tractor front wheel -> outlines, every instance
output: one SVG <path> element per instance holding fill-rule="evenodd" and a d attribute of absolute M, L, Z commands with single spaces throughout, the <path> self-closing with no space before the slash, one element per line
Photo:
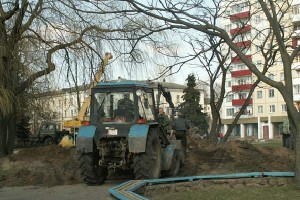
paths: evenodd
<path fill-rule="evenodd" d="M 146 142 L 146 148 L 144 153 L 140 153 L 136 155 L 135 155 L 133 164 L 135 176 L 136 179 L 152 179 L 159 178 L 160 176 L 161 171 L 162 167 L 162 150 L 157 132 L 155 129 L 151 129 L 148 134 Z"/>
<path fill-rule="evenodd" d="M 98 161 L 96 158 L 95 153 L 79 153 L 80 171 L 80 173 L 83 177 L 84 182 L 89 185 L 98 185 L 103 184 L 106 179 L 108 175 L 108 170 L 106 167 L 102 167 L 98 165 Z"/>

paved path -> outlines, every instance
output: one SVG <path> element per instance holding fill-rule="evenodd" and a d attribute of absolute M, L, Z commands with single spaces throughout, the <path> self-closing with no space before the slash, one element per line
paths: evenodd
<path fill-rule="evenodd" d="M 98 186 L 87 186 L 83 184 L 62 186 L 48 187 L 31 186 L 23 187 L 5 187 L 0 189 L 0 199 L 3 200 L 42 200 L 40 199 L 47 200 L 105 200 L 111 200 L 115 199 L 108 193 L 108 188 L 112 187 L 121 183 L 122 182 L 110 181 L 106 181 L 104 185 Z"/>

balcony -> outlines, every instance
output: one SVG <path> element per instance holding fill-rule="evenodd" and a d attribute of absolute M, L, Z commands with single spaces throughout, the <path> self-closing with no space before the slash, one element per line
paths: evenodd
<path fill-rule="evenodd" d="M 232 106 L 241 106 L 245 104 L 246 99 L 233 99 L 232 102 Z M 249 102 L 249 105 L 252 105 L 253 101 L 252 97 Z"/>
<path fill-rule="evenodd" d="M 237 56 L 233 57 L 231 59 L 232 64 L 233 63 L 241 63 L 242 62 L 240 58 Z M 250 61 L 252 61 L 252 55 L 246 55 L 246 58 Z"/>
<path fill-rule="evenodd" d="M 231 77 L 236 77 L 247 76 L 251 76 L 252 74 L 252 73 L 248 68 L 247 70 L 243 70 L 235 71 L 231 72 Z"/>
<path fill-rule="evenodd" d="M 299 54 L 299 58 L 296 62 L 295 60 L 294 63 L 292 65 L 292 69 L 298 71 L 300 71 L 300 56 Z"/>
<path fill-rule="evenodd" d="M 300 14 L 293 14 L 291 18 L 291 20 L 293 23 L 298 22 L 300 21 Z"/>
<path fill-rule="evenodd" d="M 293 96 L 294 99 L 294 102 L 300 102 L 300 94 L 294 94 L 294 98 Z"/>
<path fill-rule="evenodd" d="M 299 39 L 295 38 L 292 38 L 292 45 L 293 47 L 297 47 L 299 44 L 300 43 Z"/>
<path fill-rule="evenodd" d="M 293 85 L 295 86 L 296 85 L 300 85 L 300 77 L 296 77 L 294 78 L 293 79 Z"/>
<path fill-rule="evenodd" d="M 251 46 L 251 41 L 250 40 L 246 40 L 248 41 L 238 42 L 237 41 L 236 46 L 240 48 L 245 47 Z"/>
<path fill-rule="evenodd" d="M 251 25 L 246 25 L 246 26 L 239 28 L 232 29 L 230 30 L 230 34 L 235 35 L 247 32 L 251 30 L 252 29 Z"/>
<path fill-rule="evenodd" d="M 230 15 L 230 19 L 231 21 L 235 21 L 249 18 L 250 16 L 250 11 L 244 11 L 246 12 L 242 12 L 232 15 Z"/>
<path fill-rule="evenodd" d="M 252 84 L 244 84 L 242 85 L 233 85 L 232 88 L 233 93 L 234 92 L 246 90 L 250 90 L 252 86 Z"/>
<path fill-rule="evenodd" d="M 299 38 L 300 36 L 300 30 L 294 30 L 291 36 L 293 37 L 291 38 Z"/>

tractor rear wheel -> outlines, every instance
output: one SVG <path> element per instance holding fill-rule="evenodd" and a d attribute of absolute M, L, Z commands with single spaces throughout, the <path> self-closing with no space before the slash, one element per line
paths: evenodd
<path fill-rule="evenodd" d="M 136 155 L 135 155 L 133 163 L 135 178 L 138 179 L 152 179 L 159 178 L 160 176 L 161 171 L 162 167 L 162 150 L 157 132 L 155 129 L 151 129 L 148 134 L 146 142 L 146 148 L 144 153 L 140 153 Z"/>
<path fill-rule="evenodd" d="M 172 164 L 170 169 L 169 172 L 169 176 L 177 176 L 179 172 L 181 163 L 180 152 L 180 151 L 176 149 L 174 152 L 172 160 Z"/>
<path fill-rule="evenodd" d="M 100 167 L 97 162 L 98 162 L 98 160 L 95 155 L 95 153 L 79 153 L 80 171 L 80 173 L 83 177 L 84 182 L 88 185 L 98 185 L 103 184 L 106 179 L 108 175 L 108 169 L 105 167 Z"/>

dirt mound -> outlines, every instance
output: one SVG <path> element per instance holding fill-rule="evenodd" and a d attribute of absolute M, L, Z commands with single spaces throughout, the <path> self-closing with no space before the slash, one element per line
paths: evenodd
<path fill-rule="evenodd" d="M 188 144 L 188 149 L 186 163 L 180 171 L 179 176 L 189 176 L 211 174 L 219 174 L 245 172 L 274 171 L 293 171 L 295 159 L 294 151 L 284 148 L 269 148 L 271 147 L 259 148 L 254 146 L 249 143 L 241 141 L 233 141 L 220 145 L 200 139 L 194 138 L 190 138 Z M 67 149 L 56 145 L 28 148 L 19 151 L 8 158 L 0 159 L 1 164 L 0 173 L 0 187 L 9 186 L 41 185 L 43 186 L 66 185 L 79 183 L 83 183 L 79 173 L 79 164 L 77 160 L 76 149 L 72 148 Z M 123 180 L 131 179 L 132 176 L 129 178 L 116 171 Z M 116 174 L 112 174 L 108 179 L 115 179 Z"/>
<path fill-rule="evenodd" d="M 199 139 L 194 138 L 190 140 L 186 164 L 182 169 L 180 175 L 185 176 L 197 175 L 214 174 L 236 173 L 243 172 L 252 172 L 275 171 L 293 171 L 294 167 L 295 159 L 294 151 L 282 147 L 276 148 L 266 147 L 260 148 L 256 147 L 245 141 L 233 141 L 220 145 L 215 145 L 215 143 Z"/>
<path fill-rule="evenodd" d="M 4 181 L 0 181 L 0 186 L 13 186 L 36 185 L 50 186 L 61 185 L 65 185 L 77 183 L 81 182 L 79 171 L 79 167 L 76 156 L 76 148 L 68 148 L 70 149 L 63 148 L 57 145 L 49 145 L 51 146 L 40 147 L 36 147 L 24 149 L 14 154 L 10 157 L 2 160 L 2 168 L 4 172 L 7 171 L 4 176 Z"/>

